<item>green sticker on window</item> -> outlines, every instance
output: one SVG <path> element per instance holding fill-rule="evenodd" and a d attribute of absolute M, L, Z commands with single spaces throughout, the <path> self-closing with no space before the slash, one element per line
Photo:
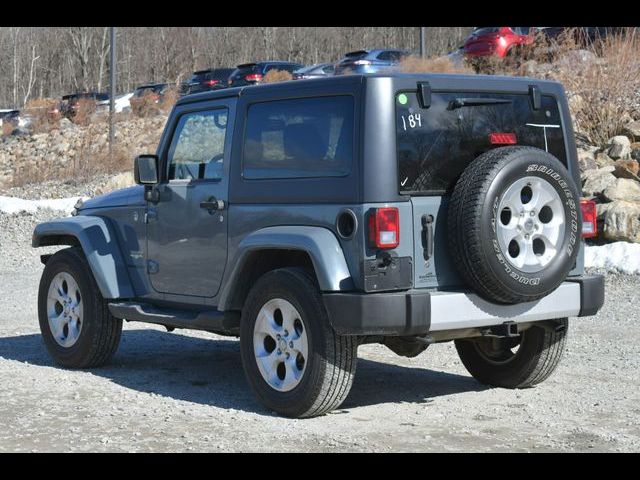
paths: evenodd
<path fill-rule="evenodd" d="M 407 96 L 405 94 L 401 94 L 399 95 L 398 96 L 398 102 L 402 105 L 403 105 L 407 104 L 408 100 Z"/>

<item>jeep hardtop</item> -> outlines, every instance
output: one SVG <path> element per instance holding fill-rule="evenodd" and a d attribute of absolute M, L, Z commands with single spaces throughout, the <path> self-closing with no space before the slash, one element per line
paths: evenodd
<path fill-rule="evenodd" d="M 32 246 L 68 245 L 52 255 L 42 255 L 44 269 L 38 294 L 39 321 L 46 348 L 58 364 L 82 369 L 106 363 L 118 348 L 123 319 L 239 337 L 242 362 L 250 387 L 266 407 L 289 417 L 319 416 L 339 406 L 348 394 L 355 374 L 358 345 L 381 342 L 399 355 L 414 357 L 436 342 L 454 341 L 462 363 L 480 383 L 507 388 L 529 387 L 546 379 L 558 364 L 565 344 L 569 317 L 593 316 L 605 301 L 603 277 L 583 274 L 583 237 L 596 229 L 589 203 L 583 223 L 576 149 L 567 100 L 561 84 L 534 79 L 490 76 L 384 74 L 346 76 L 235 88 L 189 95 L 176 102 L 155 154 L 137 156 L 133 166 L 137 185 L 77 203 L 73 216 L 36 225 Z"/>

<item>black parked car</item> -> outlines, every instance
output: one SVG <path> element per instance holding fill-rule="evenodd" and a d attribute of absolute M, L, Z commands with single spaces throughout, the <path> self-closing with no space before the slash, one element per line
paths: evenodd
<path fill-rule="evenodd" d="M 578 45 L 582 47 L 590 45 L 599 40 L 603 40 L 609 36 L 624 34 L 624 27 L 541 27 L 537 32 L 552 40 L 556 40 L 563 35 L 572 35 Z"/>
<path fill-rule="evenodd" d="M 233 68 L 216 68 L 214 69 L 208 69 L 194 72 L 193 74 L 186 83 L 184 94 L 189 94 L 225 88 L 228 86 L 228 79 L 230 75 L 234 70 Z"/>
<path fill-rule="evenodd" d="M 249 63 L 238 65 L 229 78 L 229 86 L 242 86 L 260 83 L 265 75 L 272 70 L 277 70 L 286 71 L 292 73 L 305 66 L 301 64 L 285 61 L 265 61 L 263 62 Z"/>
<path fill-rule="evenodd" d="M 6 123 L 13 125 L 13 127 L 17 127 L 19 123 L 20 117 L 20 110 L 0 110 L 0 126 Z"/>
<path fill-rule="evenodd" d="M 304 67 L 293 72 L 293 79 L 295 80 L 299 79 L 320 78 L 329 76 L 333 75 L 334 71 L 334 65 L 331 63 L 322 63 Z"/>
<path fill-rule="evenodd" d="M 155 84 L 150 84 L 144 85 L 137 87 L 134 93 L 133 97 L 139 98 L 145 95 L 152 95 L 155 99 L 157 103 L 162 100 L 163 96 L 170 84 L 166 83 L 157 83 Z"/>
<path fill-rule="evenodd" d="M 61 115 L 67 118 L 72 118 L 74 117 L 79 106 L 79 102 L 82 100 L 93 100 L 96 105 L 96 109 L 100 109 L 100 107 L 107 107 L 109 100 L 109 96 L 107 93 L 91 92 L 83 92 L 63 96 L 59 111 Z"/>

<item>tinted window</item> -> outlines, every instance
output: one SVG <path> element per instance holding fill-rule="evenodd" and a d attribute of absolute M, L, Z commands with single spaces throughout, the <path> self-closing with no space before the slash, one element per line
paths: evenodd
<path fill-rule="evenodd" d="M 201 112 L 196 112 L 184 115 L 180 119 L 176 128 L 168 154 L 169 169 L 168 174 L 168 179 L 218 179 L 222 177 L 224 148 L 228 113 L 227 109 L 218 109 L 213 111 Z"/>
<path fill-rule="evenodd" d="M 528 35 L 531 27 L 508 27 L 511 28 L 514 33 L 521 35 Z"/>
<path fill-rule="evenodd" d="M 482 153 L 494 147 L 489 141 L 489 133 L 512 133 L 516 135 L 517 145 L 533 146 L 549 152 L 566 164 L 566 157 L 562 130 L 557 102 L 551 96 L 542 96 L 542 108 L 536 112 L 532 109 L 529 95 L 474 93 L 433 93 L 429 109 L 420 109 L 415 92 L 407 92 L 396 95 L 396 121 L 399 170 L 399 191 L 440 194 L 450 191 L 458 177 L 469 163 Z M 511 103 L 453 108 L 457 99 L 474 97 L 506 99 Z"/>
<path fill-rule="evenodd" d="M 475 35 L 483 35 L 492 33 L 496 33 L 499 31 L 499 27 L 480 27 L 471 32 Z"/>
<path fill-rule="evenodd" d="M 403 54 L 402 52 L 396 51 L 385 51 L 380 53 L 377 57 L 379 60 L 392 61 L 398 61 L 402 58 Z"/>
<path fill-rule="evenodd" d="M 322 71 L 327 74 L 330 74 L 334 72 L 334 65 L 329 65 L 322 68 Z"/>
<path fill-rule="evenodd" d="M 270 64 L 272 65 L 268 65 L 265 69 L 265 73 L 274 70 L 286 71 L 291 73 L 303 66 L 302 65 L 296 64 Z"/>
<path fill-rule="evenodd" d="M 344 176 L 349 173 L 352 158 L 353 140 L 353 115 L 354 105 L 353 98 L 349 96 L 285 100 L 253 104 L 248 111 L 243 152 L 243 177 L 250 179 L 320 177 Z"/>

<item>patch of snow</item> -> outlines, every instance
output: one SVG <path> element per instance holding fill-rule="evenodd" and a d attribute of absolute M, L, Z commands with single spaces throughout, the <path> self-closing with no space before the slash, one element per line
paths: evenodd
<path fill-rule="evenodd" d="M 597 268 L 604 269 L 608 271 L 615 271 L 627 274 L 640 274 L 640 244 L 625 242 L 614 242 L 614 243 L 598 246 L 586 246 L 585 251 L 585 268 Z"/>
<path fill-rule="evenodd" d="M 58 199 L 27 200 L 14 197 L 0 196 L 0 212 L 8 214 L 14 214 L 23 212 L 27 212 L 31 213 L 35 212 L 39 209 L 47 209 L 63 212 L 69 216 L 79 198 L 87 199 L 89 197 L 74 197 Z"/>
<path fill-rule="evenodd" d="M 130 108 L 130 100 L 134 93 L 132 92 L 117 97 L 114 103 L 115 112 L 117 113 L 121 113 L 124 109 Z"/>

